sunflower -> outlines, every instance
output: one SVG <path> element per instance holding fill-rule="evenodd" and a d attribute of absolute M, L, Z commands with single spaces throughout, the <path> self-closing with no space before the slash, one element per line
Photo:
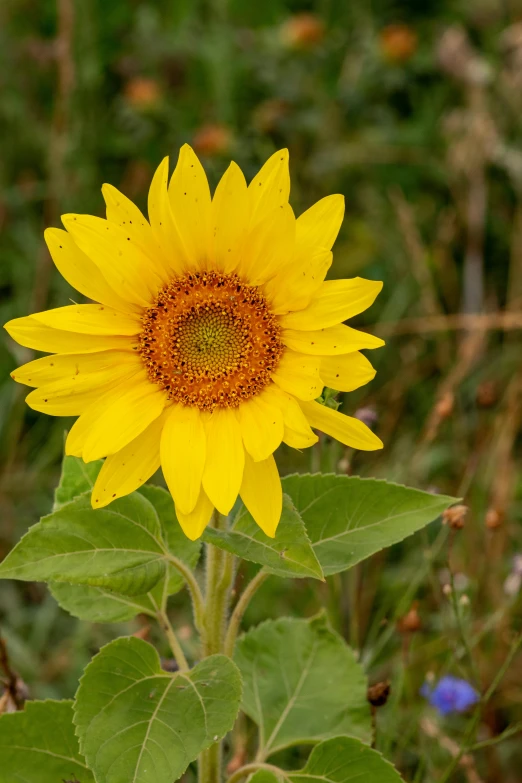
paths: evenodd
<path fill-rule="evenodd" d="M 153 177 L 148 197 L 149 222 L 131 201 L 109 184 L 102 187 L 108 218 L 69 214 L 62 217 L 66 231 L 52 227 L 44 233 L 51 256 L 63 277 L 94 304 L 74 304 L 12 320 L 4 328 L 22 346 L 52 354 L 28 363 L 11 373 L 15 381 L 34 387 L 25 400 L 32 409 L 56 416 L 78 416 L 66 439 L 66 453 L 90 461 L 106 458 L 92 492 L 92 506 L 97 509 L 137 489 L 161 466 L 183 530 L 191 540 L 200 537 L 215 508 L 226 516 L 239 496 L 266 535 L 274 536 L 282 510 L 282 489 L 273 454 L 282 442 L 300 450 L 317 442 L 313 427 L 355 449 L 372 450 L 383 447 L 380 439 L 361 422 L 317 402 L 325 386 L 348 392 L 370 381 L 376 372 L 360 350 L 382 346 L 382 340 L 342 323 L 371 305 L 383 284 L 359 278 L 323 281 L 332 261 L 331 249 L 343 219 L 344 201 L 341 195 L 326 196 L 296 219 L 288 202 L 290 186 L 287 150 L 274 153 L 248 186 L 239 167 L 231 162 L 212 198 L 204 169 L 192 149 L 184 145 L 169 183 L 168 158 L 164 159 Z"/>

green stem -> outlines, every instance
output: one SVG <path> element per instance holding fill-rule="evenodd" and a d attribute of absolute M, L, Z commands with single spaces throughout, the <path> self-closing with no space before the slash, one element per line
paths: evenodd
<path fill-rule="evenodd" d="M 157 614 L 157 619 L 165 634 L 169 643 L 172 652 L 180 671 L 188 671 L 189 667 L 188 663 L 180 644 L 165 611 L 161 610 Z"/>
<path fill-rule="evenodd" d="M 234 556 L 210 544 L 206 544 L 206 580 L 205 595 L 203 648 L 205 657 L 224 652 L 224 639 L 225 625 L 228 618 L 230 598 L 230 589 L 234 575 L 235 561 Z M 222 741 L 216 743 L 200 754 L 198 765 L 198 777 L 199 783 L 221 783 L 222 775 Z M 226 521 L 216 510 L 211 524 L 218 529 L 225 526 Z"/>
<path fill-rule="evenodd" d="M 224 648 L 225 654 L 232 658 L 239 627 L 245 611 L 253 596 L 259 588 L 268 578 L 269 574 L 261 569 L 249 583 L 240 597 L 231 616 L 225 639 Z"/>
<path fill-rule="evenodd" d="M 182 575 L 188 587 L 191 597 L 193 609 L 194 622 L 197 630 L 201 637 L 205 638 L 205 608 L 203 596 L 196 577 L 187 565 L 177 558 L 169 553 L 167 557 L 168 562 L 176 568 Z"/>

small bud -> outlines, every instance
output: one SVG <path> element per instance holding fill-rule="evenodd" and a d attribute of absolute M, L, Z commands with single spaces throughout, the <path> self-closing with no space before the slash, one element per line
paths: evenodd
<path fill-rule="evenodd" d="M 367 699 L 373 707 L 380 707 L 385 705 L 389 697 L 391 690 L 391 686 L 389 681 L 382 681 L 384 682 L 379 682 L 369 687 L 367 693 Z"/>
<path fill-rule="evenodd" d="M 300 49 L 309 49 L 314 47 L 322 41 L 325 35 L 325 26 L 323 21 L 317 16 L 311 13 L 305 13 L 293 14 L 283 25 L 281 29 L 281 39 L 284 45 L 289 48 Z"/>
<path fill-rule="evenodd" d="M 443 594 L 448 597 L 450 596 L 452 592 L 452 588 L 450 584 L 448 583 L 447 583 L 443 585 L 442 590 Z"/>
<path fill-rule="evenodd" d="M 492 508 L 487 511 L 485 519 L 485 523 L 487 528 L 492 530 L 496 529 L 500 527 L 504 521 L 505 513 L 502 509 Z"/>
<path fill-rule="evenodd" d="M 470 605 L 470 600 L 468 596 L 469 595 L 464 594 L 460 597 L 459 602 L 461 606 L 466 607 Z"/>
<path fill-rule="evenodd" d="M 418 43 L 417 34 L 412 28 L 405 24 L 392 24 L 383 28 L 380 34 L 379 40 L 381 51 L 385 59 L 394 63 L 403 63 L 410 59 L 417 49 Z"/>
<path fill-rule="evenodd" d="M 214 156 L 226 153 L 230 149 L 232 142 L 232 132 L 227 126 L 218 124 L 208 124 L 200 127 L 196 132 L 193 138 L 192 145 L 195 151 L 200 154 L 210 156 Z"/>
<path fill-rule="evenodd" d="M 137 77 L 128 81 L 125 86 L 124 91 L 125 97 L 132 106 L 137 109 L 147 109 L 152 108 L 158 104 L 161 98 L 161 90 L 158 82 L 153 79 L 144 77 Z"/>
<path fill-rule="evenodd" d="M 419 631 L 423 625 L 417 609 L 418 604 L 415 602 L 407 614 L 400 618 L 397 623 L 397 628 L 400 633 L 413 633 Z"/>
<path fill-rule="evenodd" d="M 455 505 L 443 512 L 442 517 L 443 524 L 449 525 L 454 530 L 459 530 L 463 528 L 465 524 L 465 519 L 469 509 L 464 505 Z"/>

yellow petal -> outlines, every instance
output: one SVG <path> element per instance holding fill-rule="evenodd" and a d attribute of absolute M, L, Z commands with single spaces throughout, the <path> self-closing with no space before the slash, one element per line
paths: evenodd
<path fill-rule="evenodd" d="M 260 461 L 265 459 L 275 451 L 281 443 L 284 431 L 283 418 L 280 408 L 273 404 L 271 396 L 265 391 L 240 405 L 238 411 L 239 420 L 244 444 L 247 451 L 255 461 Z"/>
<path fill-rule="evenodd" d="M 357 277 L 352 279 L 328 281 L 324 282 L 305 309 L 281 317 L 281 323 L 286 328 L 302 330 L 314 330 L 336 325 L 362 312 L 372 305 L 375 299 L 382 288 L 382 282 L 367 280 Z"/>
<path fill-rule="evenodd" d="M 276 386 L 272 385 L 265 390 L 265 394 L 270 397 L 272 404 L 280 408 L 283 416 L 284 428 L 284 432 L 283 441 L 288 445 L 294 448 L 302 449 L 313 445 L 318 441 L 318 437 L 312 431 L 298 403 L 294 397 Z"/>
<path fill-rule="evenodd" d="M 201 413 L 198 408 L 176 405 L 172 405 L 165 414 L 165 425 L 163 429 L 161 440 L 161 463 L 164 476 L 177 508 L 186 514 L 190 513 L 194 508 L 200 494 L 203 472 L 206 456 L 206 437 Z"/>
<path fill-rule="evenodd" d="M 110 284 L 123 298 L 137 305 L 148 306 L 163 283 L 162 279 L 138 246 L 131 241 L 129 235 L 116 224 L 95 216 L 70 214 L 62 216 L 62 221 L 76 243 L 96 264 Z"/>
<path fill-rule="evenodd" d="M 244 450 L 239 422 L 234 410 L 216 408 L 206 423 L 207 447 L 207 457 L 203 477 L 203 487 L 210 500 L 221 514 L 227 515 L 232 508 L 239 492 L 243 475 L 244 461 Z"/>
<path fill-rule="evenodd" d="M 134 305 L 125 301 L 109 284 L 96 264 L 77 246 L 72 237 L 64 229 L 49 228 L 44 231 L 45 240 L 52 258 L 58 270 L 71 286 L 84 295 L 89 298 L 125 312 L 136 312 L 138 308 Z"/>
<path fill-rule="evenodd" d="M 129 366 L 138 369 L 141 359 L 134 351 L 118 351 L 114 350 L 85 354 L 62 354 L 46 356 L 27 363 L 11 373 L 11 377 L 17 382 L 30 386 L 37 387 L 53 383 L 67 377 L 72 377 L 78 375 L 82 376 L 115 367 Z"/>
<path fill-rule="evenodd" d="M 353 329 L 345 325 L 340 325 L 314 331 L 304 331 L 289 329 L 284 329 L 282 335 L 283 341 L 285 345 L 295 351 L 315 355 L 330 355 L 343 354 L 362 349 L 370 349 L 380 347 L 385 344 L 381 339 L 370 334 Z"/>
<path fill-rule="evenodd" d="M 115 499 L 129 494 L 137 489 L 149 479 L 160 466 L 160 440 L 164 419 L 161 415 L 139 435 L 126 446 L 116 453 L 107 457 L 96 480 L 91 497 L 92 508 L 101 508 L 107 505 Z"/>
<path fill-rule="evenodd" d="M 376 371 L 366 357 L 358 351 L 341 356 L 326 356 L 321 358 L 320 374 L 325 385 L 336 390 L 346 392 L 352 391 L 364 385 L 370 381 L 375 377 Z"/>
<path fill-rule="evenodd" d="M 283 314 L 293 310 L 299 310 L 306 306 L 321 286 L 328 270 L 332 263 L 332 251 L 320 248 L 314 251 L 310 250 L 303 258 L 292 259 L 291 263 L 285 266 L 270 280 L 264 286 L 265 295 L 270 299 L 272 312 L 276 314 Z"/>
<path fill-rule="evenodd" d="M 126 379 L 132 379 L 136 374 L 138 368 L 134 365 L 113 366 L 94 372 L 82 375 L 78 374 L 67 376 L 30 392 L 26 398 L 26 403 L 35 410 L 54 416 L 76 416 L 82 414 L 90 405 L 98 400 L 100 396 Z"/>
<path fill-rule="evenodd" d="M 335 242 L 343 220 L 345 207 L 344 196 L 337 194 L 324 197 L 297 218 L 296 235 L 296 245 L 299 250 L 321 247 L 330 250 Z"/>
<path fill-rule="evenodd" d="M 273 381 L 284 390 L 302 400 L 314 400 L 322 393 L 323 385 L 319 372 L 321 362 L 320 358 L 312 355 L 307 355 L 287 349 L 281 358 L 277 369 L 272 375 Z"/>
<path fill-rule="evenodd" d="M 112 349 L 131 349 L 134 343 L 131 337 L 125 336 L 93 335 L 76 333 L 52 328 L 29 316 L 10 320 L 4 327 L 11 337 L 21 345 L 39 351 L 59 353 L 86 353 L 97 352 Z"/>
<path fill-rule="evenodd" d="M 282 509 L 282 488 L 276 464 L 273 455 L 262 461 L 254 462 L 246 453 L 244 472 L 240 492 L 241 498 L 243 502 L 255 521 L 266 535 L 273 538 L 280 520 Z"/>
<path fill-rule="evenodd" d="M 142 330 L 141 320 L 137 314 L 123 313 L 101 304 L 85 304 L 83 305 L 70 305 L 33 314 L 30 316 L 39 322 L 56 329 L 93 335 L 110 335 L 131 336 L 139 334 Z"/>
<path fill-rule="evenodd" d="M 148 211 L 150 223 L 154 237 L 162 252 L 163 257 L 167 263 L 167 267 L 173 275 L 180 275 L 187 271 L 190 266 L 186 251 L 172 213 L 167 189 L 169 161 L 167 156 L 157 168 L 151 183 L 148 196 Z"/>
<path fill-rule="evenodd" d="M 299 403 L 311 426 L 329 435 L 349 447 L 367 451 L 377 450 L 383 447 L 382 441 L 362 422 L 356 418 L 350 417 L 316 402 Z"/>
<path fill-rule="evenodd" d="M 168 191 L 172 213 L 183 243 L 185 247 L 192 267 L 196 268 L 204 266 L 208 256 L 210 236 L 210 221 L 211 199 L 209 186 L 205 172 L 198 158 L 190 146 L 186 144 L 180 150 L 178 161 L 170 182 Z"/>
<path fill-rule="evenodd" d="M 289 157 L 287 149 L 282 149 L 271 156 L 251 182 L 248 188 L 248 193 L 250 213 L 250 226 L 254 226 L 276 208 L 288 203 L 290 188 L 290 179 L 288 163 Z"/>
<path fill-rule="evenodd" d="M 232 272 L 238 265 L 246 231 L 248 218 L 248 209 L 247 186 L 244 176 L 240 168 L 233 161 L 221 179 L 216 189 L 211 206 L 211 234 L 213 243 L 211 253 L 211 260 L 218 269 L 226 273 Z"/>
<path fill-rule="evenodd" d="M 188 514 L 184 514 L 176 507 L 176 516 L 183 531 L 190 540 L 195 540 L 199 538 L 210 521 L 214 507 L 203 489 L 202 489 L 194 510 Z"/>
<path fill-rule="evenodd" d="M 155 238 L 150 225 L 140 210 L 135 204 L 116 188 L 109 184 L 103 184 L 102 192 L 106 205 L 106 212 L 107 220 L 120 226 L 147 257 L 165 283 L 168 282 L 168 265 L 160 247 Z"/>
<path fill-rule="evenodd" d="M 86 463 L 119 451 L 142 432 L 162 413 L 167 401 L 166 395 L 157 385 L 150 382 L 144 370 L 125 382 L 121 391 L 121 386 L 114 389 L 98 401 L 94 422 L 91 426 L 84 443 L 82 456 Z M 86 413 L 90 414 L 90 408 Z"/>
<path fill-rule="evenodd" d="M 295 238 L 295 219 L 291 207 L 286 204 L 270 212 L 246 236 L 243 254 L 237 269 L 238 274 L 246 279 L 250 285 L 259 285 L 270 279 L 292 254 Z"/>

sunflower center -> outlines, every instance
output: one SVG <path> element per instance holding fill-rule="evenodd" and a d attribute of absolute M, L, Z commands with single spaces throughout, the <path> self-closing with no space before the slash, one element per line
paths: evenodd
<path fill-rule="evenodd" d="M 145 363 L 150 379 L 167 391 L 169 399 L 188 406 L 196 406 L 203 410 L 212 410 L 216 407 L 237 407 L 240 403 L 258 394 L 269 384 L 283 352 L 279 322 L 270 311 L 266 300 L 256 287 L 244 284 L 237 275 L 202 272 L 176 278 L 160 291 L 154 303 L 144 314 L 138 349 Z"/>

